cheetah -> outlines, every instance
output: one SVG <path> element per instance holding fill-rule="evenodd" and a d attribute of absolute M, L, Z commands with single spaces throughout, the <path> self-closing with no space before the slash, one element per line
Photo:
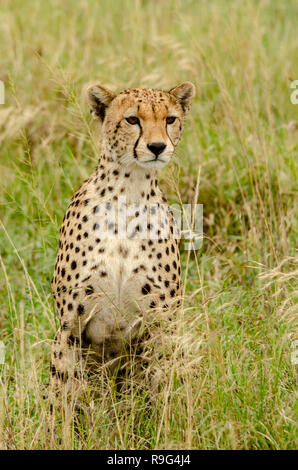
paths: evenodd
<path fill-rule="evenodd" d="M 70 203 L 61 226 L 58 252 L 52 284 L 54 298 L 59 316 L 60 326 L 53 342 L 51 362 L 51 380 L 60 385 L 78 377 L 78 363 L 83 346 L 87 347 L 105 363 L 121 357 L 126 344 L 138 333 L 140 322 L 149 315 L 153 315 L 180 302 L 182 285 L 179 249 L 179 236 L 174 218 L 158 185 L 157 171 L 170 161 L 180 140 L 186 114 L 189 110 L 195 93 L 195 86 L 190 82 L 184 82 L 167 92 L 158 90 L 136 88 L 123 91 L 117 95 L 99 84 L 87 88 L 87 98 L 91 114 L 101 128 L 101 157 L 95 171 L 76 193 Z"/>

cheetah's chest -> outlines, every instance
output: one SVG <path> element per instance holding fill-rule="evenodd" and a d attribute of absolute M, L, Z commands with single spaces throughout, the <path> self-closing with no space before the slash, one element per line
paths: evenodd
<path fill-rule="evenodd" d="M 82 282 L 92 285 L 92 290 L 97 294 L 101 304 L 110 304 L 121 310 L 146 310 L 152 305 L 165 304 L 166 298 L 174 297 L 180 285 L 180 264 L 178 247 L 175 240 L 159 239 L 161 240 L 102 240 L 97 255 L 92 255 L 87 262 L 84 276 Z"/>
<path fill-rule="evenodd" d="M 181 291 L 179 247 L 173 228 L 173 219 L 158 195 L 153 202 L 155 207 L 149 206 L 148 193 L 143 203 L 137 203 L 138 209 L 133 208 L 133 221 L 129 220 L 129 229 L 122 237 L 120 233 L 119 219 L 113 217 L 113 205 L 110 198 L 106 200 L 99 200 L 91 178 L 76 195 L 70 205 L 61 228 L 59 248 L 53 283 L 53 288 L 61 323 L 71 327 L 72 334 L 77 337 L 85 330 L 85 337 L 96 351 L 101 344 L 111 343 L 115 349 L 123 344 L 123 333 L 134 329 L 135 322 L 149 313 L 157 315 L 160 310 L 168 307 L 178 299 Z M 154 220 L 149 214 L 156 215 L 156 206 L 161 207 L 161 217 Z M 145 236 L 148 226 L 154 233 L 155 237 Z M 170 230 L 164 237 L 162 229 L 167 227 L 167 222 Z M 106 236 L 102 236 L 103 227 L 106 231 Z"/>
<path fill-rule="evenodd" d="M 164 240 L 161 244 L 157 241 L 153 244 L 143 241 L 118 241 L 103 243 L 104 252 L 98 259 L 98 268 L 93 270 L 91 277 L 87 280 L 92 284 L 93 294 L 84 299 L 85 311 L 90 311 L 92 318 L 88 322 L 85 333 L 88 342 L 92 344 L 92 348 L 100 352 L 103 344 L 105 345 L 105 354 L 118 354 L 124 342 L 136 332 L 139 324 L 139 319 L 144 318 L 149 311 L 155 314 L 161 309 L 165 308 L 175 301 L 180 292 L 181 285 L 180 278 L 180 266 L 178 248 L 174 241 Z"/>

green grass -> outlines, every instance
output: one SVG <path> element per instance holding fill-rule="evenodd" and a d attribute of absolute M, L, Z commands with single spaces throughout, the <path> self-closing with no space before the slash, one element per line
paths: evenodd
<path fill-rule="evenodd" d="M 0 106 L 0 168 L 1 176 L 0 215 L 1 219 L 0 336 L 6 347 L 6 361 L 0 368 L 0 449 L 46 449 L 50 448 L 99 449 L 191 448 L 196 449 L 293 449 L 297 446 L 295 407 L 296 382 L 295 367 L 291 362 L 292 343 L 295 339 L 297 290 L 297 260 L 295 250 L 297 235 L 297 105 L 292 105 L 290 82 L 298 78 L 297 55 L 297 2 L 233 1 L 164 1 L 142 0 L 40 2 L 36 1 L 6 0 L 0 6 L 0 79 L 6 84 L 6 103 Z M 174 163 L 161 173 L 161 183 L 172 203 L 193 201 L 199 174 L 198 202 L 204 204 L 204 244 L 196 253 L 182 252 L 185 293 L 185 305 L 173 325 L 160 324 L 159 335 L 170 355 L 159 355 L 160 342 L 149 351 L 162 377 L 160 390 L 150 400 L 150 390 L 128 379 L 123 394 L 117 394 L 113 378 L 100 376 L 99 396 L 86 401 L 86 413 L 78 428 L 73 426 L 72 412 L 66 407 L 54 441 L 45 433 L 47 402 L 42 398 L 49 374 L 50 349 L 57 323 L 51 296 L 50 285 L 58 242 L 59 225 L 71 196 L 96 165 L 101 146 L 97 128 L 91 123 L 83 91 L 88 83 L 98 82 L 115 90 L 136 86 L 168 89 L 185 80 L 194 81 L 198 92 Z"/>

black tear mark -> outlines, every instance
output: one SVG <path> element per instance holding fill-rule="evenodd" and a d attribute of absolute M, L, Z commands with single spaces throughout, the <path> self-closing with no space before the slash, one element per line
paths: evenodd
<path fill-rule="evenodd" d="M 121 120 L 116 124 L 114 132 L 116 135 L 121 125 Z"/>
<path fill-rule="evenodd" d="M 138 125 L 140 129 L 140 133 L 138 138 L 135 143 L 134 148 L 134 158 L 137 159 L 138 159 L 138 157 L 136 151 L 137 146 L 142 135 L 142 128 L 140 124 L 141 123 L 136 124 Z"/>
<path fill-rule="evenodd" d="M 166 132 L 168 137 L 170 141 L 173 146 L 174 149 L 175 147 L 175 146 L 172 140 L 169 135 L 167 125 L 165 126 L 166 128 Z"/>

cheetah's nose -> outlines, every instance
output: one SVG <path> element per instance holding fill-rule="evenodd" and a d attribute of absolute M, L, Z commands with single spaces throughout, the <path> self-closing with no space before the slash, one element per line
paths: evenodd
<path fill-rule="evenodd" d="M 165 148 L 166 146 L 167 145 L 162 142 L 154 142 L 150 144 L 147 144 L 148 149 L 157 157 Z"/>

